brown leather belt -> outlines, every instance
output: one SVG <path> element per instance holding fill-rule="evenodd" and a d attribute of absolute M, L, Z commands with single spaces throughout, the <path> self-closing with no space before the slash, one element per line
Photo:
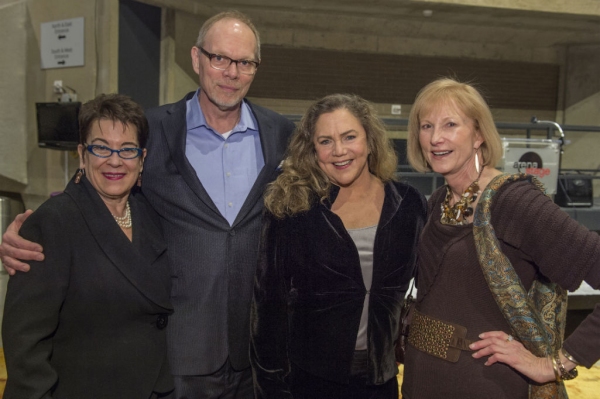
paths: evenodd
<path fill-rule="evenodd" d="M 417 349 L 421 351 L 445 360 L 452 362 L 457 362 L 462 350 L 471 351 L 468 346 L 474 342 L 465 338 L 467 333 L 466 327 L 443 321 L 437 319 L 423 314 L 415 308 L 413 316 L 410 326 L 408 339 L 408 343 Z"/>

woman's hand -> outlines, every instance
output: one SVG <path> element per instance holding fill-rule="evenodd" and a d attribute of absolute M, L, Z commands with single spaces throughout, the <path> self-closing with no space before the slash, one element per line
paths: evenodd
<path fill-rule="evenodd" d="M 534 355 L 510 335 L 501 331 L 484 332 L 479 335 L 480 340 L 470 345 L 470 348 L 476 352 L 471 355 L 476 359 L 489 356 L 485 364 L 487 366 L 500 362 L 508 365 L 534 381 L 539 383 L 543 383 L 555 380 L 555 376 L 551 357 L 538 357 Z M 560 354 L 561 361 L 567 370 L 573 369 L 576 365 L 569 361 Z"/>

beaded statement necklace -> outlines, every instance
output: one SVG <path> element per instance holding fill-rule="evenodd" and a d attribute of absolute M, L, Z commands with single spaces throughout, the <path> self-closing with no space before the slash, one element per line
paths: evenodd
<path fill-rule="evenodd" d="M 124 216 L 120 217 L 113 215 L 112 215 L 115 220 L 120 227 L 125 228 L 131 228 L 132 226 L 132 220 L 131 216 L 130 205 L 128 201 L 127 200 L 126 207 L 126 211 Z"/>
<path fill-rule="evenodd" d="M 473 215 L 473 208 L 471 205 L 477 198 L 480 192 L 479 179 L 483 171 L 483 166 L 476 180 L 472 182 L 462 195 L 459 201 L 452 206 L 450 206 L 450 201 L 452 197 L 452 193 L 449 185 L 446 185 L 447 193 L 444 201 L 441 206 L 442 215 L 441 218 L 441 223 L 448 225 L 456 225 L 461 226 L 468 223 L 466 218 Z"/>

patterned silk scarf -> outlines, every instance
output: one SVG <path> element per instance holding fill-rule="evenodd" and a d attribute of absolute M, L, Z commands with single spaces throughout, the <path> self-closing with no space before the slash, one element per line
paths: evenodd
<path fill-rule="evenodd" d="M 567 292 L 557 284 L 535 280 L 530 290 L 526 291 L 521 282 L 510 261 L 503 253 L 491 222 L 491 208 L 493 197 L 502 186 L 514 181 L 527 180 L 544 192 L 543 185 L 536 178 L 522 174 L 503 174 L 494 178 L 484 191 L 478 203 L 474 217 L 473 231 L 480 264 L 489 287 L 501 311 L 513 330 L 513 334 L 530 352 L 539 357 L 550 356 L 561 348 L 564 335 L 567 305 Z M 564 399 L 568 397 L 563 383 L 550 382 L 542 385 L 534 383 L 529 385 L 529 399 Z"/>

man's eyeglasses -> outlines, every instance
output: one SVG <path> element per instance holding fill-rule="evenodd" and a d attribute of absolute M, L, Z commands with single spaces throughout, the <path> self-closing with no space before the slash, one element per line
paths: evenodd
<path fill-rule="evenodd" d="M 199 47 L 200 51 L 209 58 L 210 64 L 212 68 L 219 70 L 226 70 L 232 63 L 236 64 L 239 72 L 243 74 L 251 75 L 255 74 L 260 63 L 256 61 L 248 60 L 235 60 L 223 55 L 210 53 L 201 47 Z"/>
<path fill-rule="evenodd" d="M 86 148 L 90 153 L 98 157 L 105 158 L 109 158 L 112 154 L 116 152 L 119 157 L 123 159 L 133 159 L 139 157 L 144 151 L 140 148 L 124 148 L 117 150 L 112 149 L 108 147 L 101 145 L 87 145 Z"/>

